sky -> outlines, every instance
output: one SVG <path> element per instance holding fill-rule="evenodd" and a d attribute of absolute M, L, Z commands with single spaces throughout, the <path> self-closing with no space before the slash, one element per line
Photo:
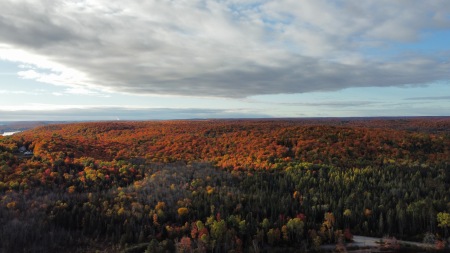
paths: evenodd
<path fill-rule="evenodd" d="M 0 121 L 33 120 L 132 120 L 222 118 L 350 117 L 395 116 L 450 116 L 450 0 L 316 0 L 312 1 L 302 0 L 126 0 L 2 0 L 0 16 Z"/>

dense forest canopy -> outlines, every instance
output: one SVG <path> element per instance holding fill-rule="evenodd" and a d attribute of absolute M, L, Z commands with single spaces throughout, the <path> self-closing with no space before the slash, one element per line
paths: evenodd
<path fill-rule="evenodd" d="M 317 249 L 322 244 L 350 241 L 353 234 L 376 236 L 392 236 L 410 240 L 431 242 L 444 249 L 450 234 L 450 118 L 436 118 L 358 119 L 213 120 L 133 122 L 100 122 L 47 125 L 0 139 L 0 252 L 87 252 L 103 251 L 156 252 L 160 251 L 199 252 L 255 252 L 271 249 Z"/>

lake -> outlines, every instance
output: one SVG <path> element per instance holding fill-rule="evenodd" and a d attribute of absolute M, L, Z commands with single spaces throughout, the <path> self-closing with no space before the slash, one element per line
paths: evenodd
<path fill-rule="evenodd" d="M 14 134 L 17 133 L 22 132 L 20 131 L 11 131 L 9 132 L 5 132 L 1 135 L 5 136 L 9 136 Z"/>

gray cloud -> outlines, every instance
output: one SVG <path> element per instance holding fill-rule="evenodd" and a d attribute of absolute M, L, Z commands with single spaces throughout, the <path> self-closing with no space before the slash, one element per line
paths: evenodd
<path fill-rule="evenodd" d="M 429 101 L 436 100 L 446 100 L 450 101 L 450 96 L 430 96 L 426 97 L 414 97 L 404 99 L 406 100 L 431 100 Z"/>
<path fill-rule="evenodd" d="M 377 104 L 377 102 L 369 101 L 326 101 L 324 102 L 303 102 L 283 103 L 276 103 L 282 105 L 296 106 L 300 106 L 325 107 L 339 107 L 337 108 L 344 107 L 367 106 Z"/>
<path fill-rule="evenodd" d="M 32 72 L 21 72 L 24 77 L 80 89 L 84 89 L 143 94 L 168 94 L 194 96 L 245 97 L 253 95 L 337 90 L 350 87 L 394 86 L 424 84 L 438 80 L 450 80 L 450 65 L 430 56 L 417 54 L 380 56 L 375 59 L 364 55 L 365 51 L 387 48 L 394 44 L 419 41 L 424 31 L 450 29 L 450 3 L 446 0 L 422 1 L 345 1 L 337 3 L 331 0 L 303 1 L 200 1 L 117 1 L 95 0 L 91 1 L 3 0 L 0 16 L 0 49 L 21 49 L 84 75 L 80 77 L 66 74 L 67 69 L 57 69 L 38 60 L 15 58 L 13 54 L 2 58 L 39 66 Z"/>

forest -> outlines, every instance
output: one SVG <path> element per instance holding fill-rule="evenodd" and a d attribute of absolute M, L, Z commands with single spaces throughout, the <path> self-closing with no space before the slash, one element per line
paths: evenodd
<path fill-rule="evenodd" d="M 360 118 L 217 120 L 129 121 L 48 124 L 9 136 L 0 137 L 0 252 L 126 252 L 130 253 L 173 252 L 320 252 L 325 244 L 338 245 L 334 251 L 343 251 L 354 235 L 386 237 L 432 244 L 434 252 L 449 252 L 450 246 L 450 117 L 426 117 L 422 118 Z"/>

